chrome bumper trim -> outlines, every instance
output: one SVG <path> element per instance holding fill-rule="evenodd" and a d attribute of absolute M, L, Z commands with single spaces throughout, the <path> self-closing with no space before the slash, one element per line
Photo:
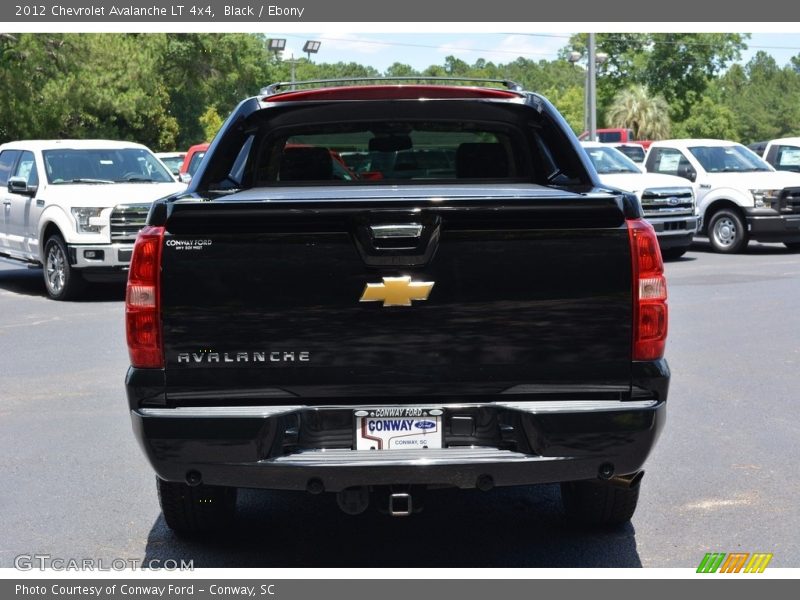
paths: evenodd
<path fill-rule="evenodd" d="M 654 408 L 658 405 L 658 400 L 630 401 L 590 401 L 580 400 L 574 401 L 492 402 L 488 403 L 439 404 L 434 401 L 420 406 L 428 408 L 458 409 L 470 407 L 482 407 L 512 410 L 533 414 L 546 414 L 643 410 Z M 384 405 L 318 406 L 295 405 L 283 406 L 237 406 L 213 407 L 142 408 L 137 411 L 143 417 L 192 418 L 270 418 L 303 410 L 350 410 L 376 408 L 394 406 L 388 403 Z M 406 405 L 411 408 L 416 405 Z"/>

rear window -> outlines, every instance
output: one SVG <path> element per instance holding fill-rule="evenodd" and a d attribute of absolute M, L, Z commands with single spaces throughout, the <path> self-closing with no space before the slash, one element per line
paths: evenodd
<path fill-rule="evenodd" d="M 605 143 L 609 143 L 618 142 L 622 141 L 622 136 L 621 132 L 617 131 L 612 131 L 610 132 L 599 132 L 597 136 L 599 142 Z"/>
<path fill-rule="evenodd" d="M 322 127 L 323 131 L 310 131 L 275 139 L 263 147 L 256 173 L 255 186 L 298 182 L 367 181 L 395 182 L 474 179 L 513 180 L 531 176 L 529 170 L 517 159 L 519 151 L 511 134 L 462 123 L 395 123 L 367 123 Z"/>
<path fill-rule="evenodd" d="M 486 183 L 531 183 L 565 186 L 586 184 L 589 178 L 567 132 L 545 112 L 521 105 L 443 100 L 434 102 L 411 101 L 317 104 L 268 108 L 254 112 L 246 121 L 221 135 L 197 188 L 219 191 L 257 187 L 305 185 L 378 185 Z"/>
<path fill-rule="evenodd" d="M 643 162 L 645 157 L 645 152 L 643 147 L 639 146 L 623 145 L 615 147 L 633 161 L 639 163 Z"/>

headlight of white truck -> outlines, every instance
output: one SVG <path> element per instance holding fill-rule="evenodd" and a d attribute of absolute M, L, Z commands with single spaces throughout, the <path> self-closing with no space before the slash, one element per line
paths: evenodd
<path fill-rule="evenodd" d="M 777 205 L 782 189 L 751 189 L 750 191 L 753 196 L 755 208 L 759 208 L 764 207 L 769 208 L 773 208 L 773 204 Z"/>
<path fill-rule="evenodd" d="M 77 223 L 77 229 L 79 233 L 99 233 L 103 225 L 101 218 L 103 208 L 87 207 L 73 207 L 71 211 Z"/>

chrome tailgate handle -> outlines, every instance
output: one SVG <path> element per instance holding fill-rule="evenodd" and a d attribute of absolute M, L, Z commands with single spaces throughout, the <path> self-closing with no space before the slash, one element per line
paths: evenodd
<path fill-rule="evenodd" d="M 373 239 L 397 239 L 420 238 L 423 228 L 422 224 L 416 223 L 407 223 L 404 224 L 369 225 Z"/>

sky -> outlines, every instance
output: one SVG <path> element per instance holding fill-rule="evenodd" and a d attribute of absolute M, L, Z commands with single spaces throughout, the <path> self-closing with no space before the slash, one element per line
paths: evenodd
<path fill-rule="evenodd" d="M 556 60 L 559 49 L 567 44 L 570 36 L 569 32 L 537 33 L 423 33 L 346 32 L 338 33 L 333 29 L 324 32 L 308 33 L 267 33 L 267 37 L 278 37 L 287 39 L 287 50 L 283 53 L 284 58 L 304 56 L 302 48 L 306 40 L 318 40 L 322 42 L 319 53 L 311 56 L 314 62 L 355 62 L 372 66 L 382 72 L 393 63 L 402 62 L 420 70 L 434 64 L 442 64 L 446 56 L 453 55 L 472 65 L 479 57 L 496 63 L 510 62 L 520 56 L 533 60 Z M 746 62 L 760 49 L 773 55 L 780 66 L 787 64 L 792 56 L 800 54 L 800 32 L 794 33 L 754 33 L 748 42 L 748 50 L 743 53 L 742 62 Z"/>

